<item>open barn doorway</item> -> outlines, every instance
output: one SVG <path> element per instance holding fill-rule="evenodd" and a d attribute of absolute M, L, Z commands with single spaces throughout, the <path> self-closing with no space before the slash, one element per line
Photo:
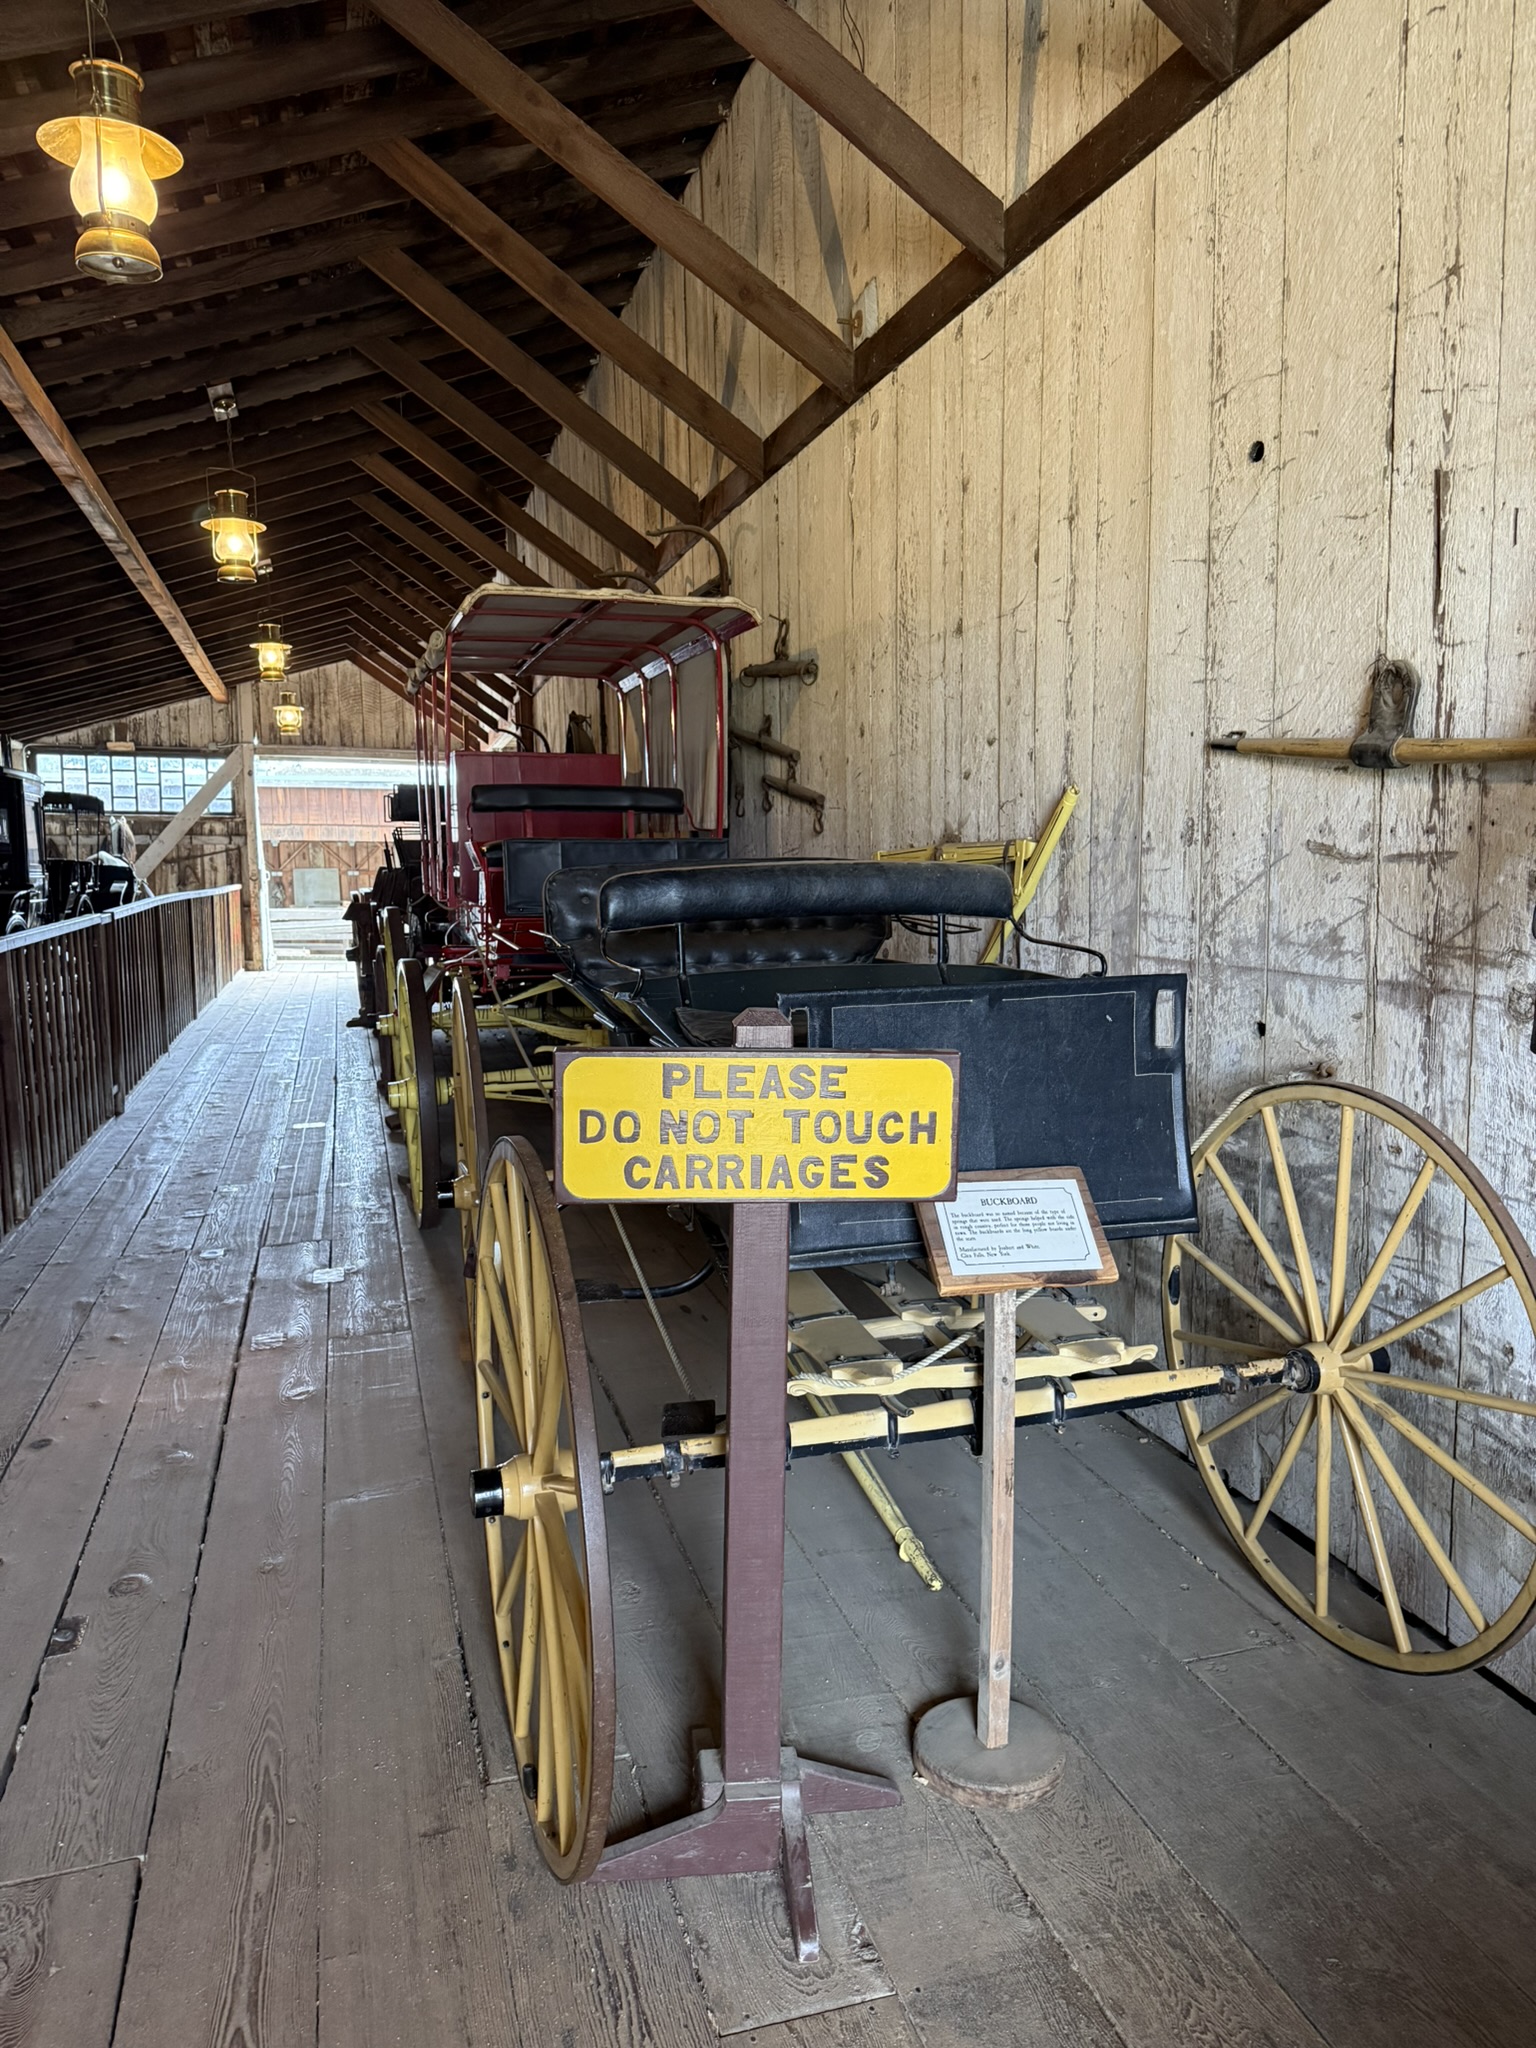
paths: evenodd
<path fill-rule="evenodd" d="M 350 931 L 341 914 L 354 891 L 368 888 L 384 858 L 388 794 L 414 775 L 414 758 L 403 753 L 289 747 L 258 750 L 255 767 L 267 928 L 273 962 L 342 962 Z"/>

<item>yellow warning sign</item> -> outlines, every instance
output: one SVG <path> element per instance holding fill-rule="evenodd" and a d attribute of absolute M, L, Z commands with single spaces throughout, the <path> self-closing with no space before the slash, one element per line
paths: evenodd
<path fill-rule="evenodd" d="M 556 1056 L 556 1187 L 560 1199 L 579 1202 L 941 1200 L 951 1195 L 956 1174 L 957 1053 L 720 1053 L 695 1056 L 649 1049 L 565 1050 Z"/>

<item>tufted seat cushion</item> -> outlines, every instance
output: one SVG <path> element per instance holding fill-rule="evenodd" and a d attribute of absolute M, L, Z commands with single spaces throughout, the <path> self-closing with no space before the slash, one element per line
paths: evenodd
<path fill-rule="evenodd" d="M 956 865 L 804 861 L 722 863 L 707 870 L 568 869 L 545 884 L 544 928 L 580 974 L 599 987 L 632 985 L 637 973 L 677 974 L 679 926 L 685 933 L 687 973 L 739 968 L 855 963 L 873 960 L 888 937 L 893 915 L 1006 916 L 1012 903 L 1009 879 L 998 869 Z"/>

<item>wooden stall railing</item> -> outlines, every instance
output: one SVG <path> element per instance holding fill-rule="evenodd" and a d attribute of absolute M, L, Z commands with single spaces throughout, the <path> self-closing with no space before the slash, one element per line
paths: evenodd
<path fill-rule="evenodd" d="M 243 965 L 240 889 L 228 887 L 172 895 L 0 939 L 0 1237 L 15 1228 L 87 1139 L 124 1108 L 129 1092 Z"/>

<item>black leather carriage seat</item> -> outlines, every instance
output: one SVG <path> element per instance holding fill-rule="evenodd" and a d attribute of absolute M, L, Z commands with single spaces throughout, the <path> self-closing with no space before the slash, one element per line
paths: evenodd
<path fill-rule="evenodd" d="M 889 936 L 893 917 L 953 917 L 997 920 L 1011 911 L 1011 885 L 1001 869 L 970 865 L 792 860 L 730 863 L 706 869 L 641 870 L 616 864 L 605 870 L 572 868 L 549 879 L 544 896 L 544 929 L 582 977 L 598 988 L 632 988 L 638 973 L 677 973 L 679 929 L 686 949 L 683 967 L 688 975 L 727 969 L 872 962 Z"/>
<path fill-rule="evenodd" d="M 508 917 L 542 918 L 546 883 L 570 869 L 606 876 L 619 863 L 628 868 L 724 863 L 728 857 L 728 843 L 720 839 L 636 839 L 563 837 L 558 839 L 521 839 L 500 841 L 488 851 L 502 871 L 504 912 Z"/>

